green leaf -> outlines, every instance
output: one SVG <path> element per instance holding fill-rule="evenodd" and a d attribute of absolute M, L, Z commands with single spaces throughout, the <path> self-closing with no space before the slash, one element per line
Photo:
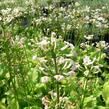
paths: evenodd
<path fill-rule="evenodd" d="M 6 108 L 1 102 L 0 105 L 0 109 L 6 109 Z"/>
<path fill-rule="evenodd" d="M 10 101 L 7 109 L 19 109 L 19 105 L 17 100 L 13 99 L 14 100 Z"/>
<path fill-rule="evenodd" d="M 97 109 L 109 109 L 102 106 L 98 106 Z"/>
<path fill-rule="evenodd" d="M 23 109 L 43 109 L 40 107 L 36 106 L 32 106 L 30 107 L 26 107 Z"/>
<path fill-rule="evenodd" d="M 105 100 L 106 104 L 106 106 L 109 106 L 109 81 L 105 83 L 103 87 L 103 92 L 102 92 L 104 100 Z"/>
<path fill-rule="evenodd" d="M 85 107 L 91 107 L 95 106 L 96 102 L 96 98 L 92 96 L 88 96 L 90 97 L 86 97 L 84 100 L 84 103 Z"/>

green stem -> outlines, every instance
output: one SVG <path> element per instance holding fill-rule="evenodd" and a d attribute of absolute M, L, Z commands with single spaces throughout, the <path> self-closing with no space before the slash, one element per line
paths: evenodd
<path fill-rule="evenodd" d="M 87 83 L 88 79 L 86 77 L 86 81 L 85 81 L 83 90 L 84 90 L 83 94 L 81 98 L 80 109 L 84 109 L 84 107 L 83 107 L 85 95 L 85 91 L 87 87 Z"/>
<path fill-rule="evenodd" d="M 57 97 L 57 109 L 60 109 L 59 102 L 60 104 L 59 97 L 60 93 L 59 88 L 59 82 L 57 80 L 56 85 Z M 54 55 L 53 56 L 55 67 L 55 73 L 58 74 L 58 70 L 56 58 L 56 54 L 53 52 Z"/>

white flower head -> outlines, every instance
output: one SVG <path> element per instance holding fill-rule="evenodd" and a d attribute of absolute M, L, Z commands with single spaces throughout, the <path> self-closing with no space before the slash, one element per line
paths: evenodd
<path fill-rule="evenodd" d="M 69 100 L 68 97 L 61 97 L 59 98 L 61 102 L 65 102 Z"/>
<path fill-rule="evenodd" d="M 65 63 L 63 67 L 65 69 L 70 68 L 73 64 L 74 66 L 74 61 L 70 59 L 65 59 Z"/>
<path fill-rule="evenodd" d="M 42 104 L 44 105 L 44 109 L 48 109 L 49 101 L 49 100 L 47 96 L 43 96 L 45 97 L 42 97 Z"/>
<path fill-rule="evenodd" d="M 51 35 L 51 45 L 53 45 L 54 49 L 56 48 L 56 44 L 57 40 L 56 37 L 56 33 L 52 32 Z"/>
<path fill-rule="evenodd" d="M 64 76 L 62 75 L 55 75 L 54 78 L 57 79 L 55 80 L 59 82 L 63 80 L 64 78 Z"/>
<path fill-rule="evenodd" d="M 93 66 L 94 73 L 102 72 L 101 71 L 100 66 L 96 65 L 98 66 Z"/>
<path fill-rule="evenodd" d="M 80 4 L 79 2 L 75 2 L 75 6 L 77 7 L 81 5 Z"/>
<path fill-rule="evenodd" d="M 106 20 L 102 17 L 98 17 L 97 20 L 100 21 L 104 21 Z"/>
<path fill-rule="evenodd" d="M 65 46 L 61 48 L 61 52 L 62 51 L 68 48 L 70 46 L 66 45 Z"/>
<path fill-rule="evenodd" d="M 57 97 L 57 93 L 53 91 L 51 91 L 48 93 L 52 96 L 50 97 Z"/>
<path fill-rule="evenodd" d="M 46 50 L 49 45 L 50 41 L 47 40 L 49 39 L 45 37 L 41 42 L 37 43 L 37 46 L 38 44 L 40 48 L 44 50 Z"/>
<path fill-rule="evenodd" d="M 55 43 L 56 41 L 56 37 L 52 35 L 51 38 L 51 43 Z"/>
<path fill-rule="evenodd" d="M 74 45 L 68 42 L 64 41 L 65 46 L 61 48 L 61 52 L 62 51 L 69 48 L 72 50 L 74 50 Z"/>
<path fill-rule="evenodd" d="M 46 57 L 38 57 L 35 59 L 41 63 L 43 63 L 43 64 L 47 62 L 48 61 L 44 58 Z"/>
<path fill-rule="evenodd" d="M 107 48 L 108 46 L 108 44 L 104 41 L 99 41 L 101 42 L 97 43 L 96 47 L 99 48 Z"/>
<path fill-rule="evenodd" d="M 84 71 L 84 75 L 87 76 L 88 76 L 89 72 L 89 70 L 85 70 L 87 71 Z"/>
<path fill-rule="evenodd" d="M 4 16 L 8 15 L 11 11 L 11 8 L 5 8 L 7 9 L 2 9 L 1 12 L 3 15 Z"/>
<path fill-rule="evenodd" d="M 60 59 L 59 57 L 57 61 L 60 66 L 62 64 L 65 63 L 65 58 L 64 57 L 60 57 Z"/>
<path fill-rule="evenodd" d="M 86 66 L 93 64 L 93 63 L 90 58 L 89 56 L 85 56 L 83 60 L 83 64 Z"/>
<path fill-rule="evenodd" d="M 93 35 L 90 35 L 86 36 L 85 34 L 84 38 L 88 40 L 92 40 L 93 39 Z"/>
<path fill-rule="evenodd" d="M 66 28 L 68 30 L 70 30 L 72 26 L 73 25 L 69 25 L 69 23 Z"/>
<path fill-rule="evenodd" d="M 50 80 L 51 79 L 47 76 L 43 76 L 42 78 L 41 76 L 41 82 L 44 83 L 48 83 Z"/>
<path fill-rule="evenodd" d="M 33 56 L 32 59 L 32 60 L 36 60 L 37 58 L 37 56 Z"/>
<path fill-rule="evenodd" d="M 74 71 L 80 67 L 80 64 L 78 63 L 74 63 L 73 67 L 72 65 L 72 70 Z"/>
<path fill-rule="evenodd" d="M 72 70 L 68 72 L 67 75 L 71 77 L 75 75 L 75 72 Z"/>
<path fill-rule="evenodd" d="M 86 15 L 85 20 L 89 20 L 90 18 L 91 17 L 87 16 Z"/>
<path fill-rule="evenodd" d="M 51 37 L 56 37 L 56 33 L 54 32 L 52 32 L 51 35 Z"/>
<path fill-rule="evenodd" d="M 86 5 L 85 9 L 83 10 L 86 12 L 90 12 L 90 7 Z"/>
<path fill-rule="evenodd" d="M 2 19 L 2 17 L 0 17 L 0 22 Z"/>

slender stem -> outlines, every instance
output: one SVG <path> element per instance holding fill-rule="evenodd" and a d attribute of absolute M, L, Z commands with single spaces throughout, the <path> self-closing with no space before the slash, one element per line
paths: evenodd
<path fill-rule="evenodd" d="M 59 85 L 57 81 L 57 109 L 59 109 L 60 108 L 59 103 Z"/>
<path fill-rule="evenodd" d="M 87 87 L 87 83 L 88 79 L 86 77 L 86 80 L 84 84 L 84 90 L 83 94 L 81 98 L 80 109 L 83 109 L 83 105 L 85 96 L 85 91 Z"/>
<path fill-rule="evenodd" d="M 59 91 L 59 82 L 57 80 L 56 85 L 57 97 L 57 109 L 60 109 L 59 102 L 60 102 L 59 99 L 60 92 Z M 54 55 L 53 56 L 55 67 L 55 73 L 58 74 L 58 70 L 56 58 L 56 54 L 53 52 Z"/>

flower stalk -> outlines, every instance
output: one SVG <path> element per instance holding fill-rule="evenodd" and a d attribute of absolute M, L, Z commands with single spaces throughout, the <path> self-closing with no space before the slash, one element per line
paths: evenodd
<path fill-rule="evenodd" d="M 91 71 L 90 69 L 88 73 L 86 76 L 84 82 L 85 80 L 83 88 L 83 94 L 81 98 L 80 109 L 84 109 L 84 102 L 85 96 L 85 92 L 87 88 L 88 80 L 89 75 Z M 86 68 L 87 70 L 87 67 Z"/>
<path fill-rule="evenodd" d="M 60 105 L 59 96 L 60 92 L 59 91 L 59 83 L 60 82 L 56 81 L 56 86 L 57 98 L 57 109 L 60 109 L 59 103 Z M 58 74 L 59 74 L 58 71 L 57 63 L 56 59 L 56 55 L 53 50 L 52 54 L 53 52 L 53 57 L 55 68 L 55 73 Z"/>
<path fill-rule="evenodd" d="M 85 93 L 85 91 L 87 87 L 87 85 L 88 79 L 86 78 L 84 85 L 84 89 L 83 87 L 84 91 L 83 94 L 81 98 L 80 109 L 84 109 L 84 105 L 83 107 L 84 103 Z"/>

